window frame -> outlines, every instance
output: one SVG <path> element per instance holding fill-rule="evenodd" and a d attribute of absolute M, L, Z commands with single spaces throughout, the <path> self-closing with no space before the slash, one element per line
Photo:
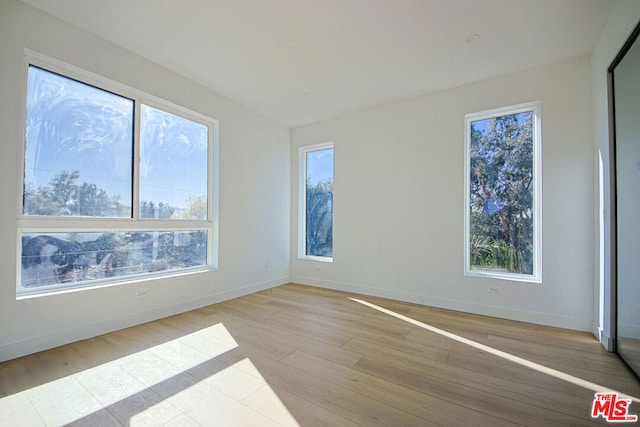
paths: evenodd
<path fill-rule="evenodd" d="M 536 101 L 465 114 L 464 150 L 464 276 L 534 283 L 542 283 L 542 170 L 541 165 L 542 161 L 541 152 L 542 141 L 541 126 L 541 105 L 540 101 Z M 476 121 L 522 113 L 531 111 L 533 123 L 533 151 L 532 155 L 533 165 L 533 205 L 532 209 L 533 221 L 533 274 L 510 273 L 486 270 L 471 269 L 470 242 L 470 211 L 471 193 L 470 189 L 471 159 L 470 153 L 471 143 L 471 123 Z"/>
<path fill-rule="evenodd" d="M 308 255 L 306 253 L 306 184 L 307 166 L 306 157 L 307 153 L 327 149 L 334 149 L 334 155 L 333 180 L 335 183 L 335 147 L 333 142 L 325 142 L 323 143 L 299 147 L 298 160 L 299 171 L 298 176 L 298 259 L 331 263 L 333 262 L 333 256 L 329 257 L 324 256 Z"/>
<path fill-rule="evenodd" d="M 99 75 L 41 54 L 26 48 L 24 53 L 21 110 L 21 135 L 26 136 L 26 127 L 29 67 L 33 66 L 129 99 L 134 101 L 132 153 L 132 206 L 130 218 L 70 216 L 52 216 L 24 215 L 23 211 L 26 144 L 26 137 L 21 140 L 20 175 L 19 181 L 22 188 L 18 191 L 17 210 L 17 230 L 16 241 L 17 253 L 16 298 L 20 299 L 66 292 L 70 290 L 87 289 L 192 273 L 199 271 L 214 271 L 218 269 L 218 221 L 219 205 L 218 201 L 219 187 L 218 179 L 219 167 L 219 122 L 214 119 Z M 26 233 L 34 233 L 136 231 L 199 231 L 207 232 L 206 264 L 202 266 L 102 279 L 66 284 L 47 285 L 26 291 L 21 288 L 21 234 Z M 206 126 L 208 131 L 207 202 L 207 220 L 177 219 L 140 219 L 139 185 L 140 181 L 140 112 L 143 104 Z"/>

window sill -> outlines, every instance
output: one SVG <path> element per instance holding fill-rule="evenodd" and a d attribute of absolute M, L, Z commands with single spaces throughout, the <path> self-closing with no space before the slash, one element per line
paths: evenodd
<path fill-rule="evenodd" d="M 17 293 L 16 298 L 17 301 L 43 297 L 47 297 L 104 288 L 145 282 L 172 278 L 217 271 L 217 268 L 209 267 L 199 267 L 191 269 L 162 274 L 152 274 L 148 275 L 124 278 L 120 280 L 102 280 L 89 283 L 72 286 L 56 288 L 49 287 L 40 291 L 35 290 L 30 292 L 28 291 Z"/>
<path fill-rule="evenodd" d="M 299 260 L 308 261 L 313 261 L 329 263 L 333 263 L 333 257 L 310 256 L 309 256 L 302 256 L 298 257 Z"/>
<path fill-rule="evenodd" d="M 504 280 L 537 284 L 541 284 L 542 280 L 540 275 L 528 275 L 508 273 L 503 273 L 479 270 L 466 270 L 464 274 L 467 277 L 473 277 L 489 279 Z"/>

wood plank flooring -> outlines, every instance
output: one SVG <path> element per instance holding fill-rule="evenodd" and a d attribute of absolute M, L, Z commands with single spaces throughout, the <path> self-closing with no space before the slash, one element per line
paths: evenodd
<path fill-rule="evenodd" d="M 0 364 L 0 426 L 268 426 L 287 425 L 322 426 L 580 426 L 608 424 L 603 418 L 590 417 L 595 391 L 613 390 L 628 396 L 640 397 L 640 382 L 616 355 L 604 351 L 591 334 L 498 319 L 294 284 L 290 284 Z M 630 414 L 640 414 L 640 402 L 631 403 Z"/>

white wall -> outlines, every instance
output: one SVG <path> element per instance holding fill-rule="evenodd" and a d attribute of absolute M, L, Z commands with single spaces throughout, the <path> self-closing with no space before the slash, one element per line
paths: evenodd
<path fill-rule="evenodd" d="M 289 130 L 152 63 L 13 0 L 0 1 L 0 188 L 4 202 L 0 214 L 0 303 L 0 360 L 39 350 L 286 282 L 290 278 L 295 281 L 515 319 L 601 332 L 604 343 L 611 334 L 611 312 L 607 311 L 604 324 L 597 323 L 599 267 L 597 207 L 597 150 L 602 148 L 608 178 L 608 134 L 606 69 L 640 17 L 640 1 L 622 0 L 617 4 L 590 61 L 583 58 L 457 88 L 293 130 L 291 148 Z M 16 221 L 19 205 L 23 89 L 21 69 L 24 48 L 29 48 L 220 120 L 220 219 L 219 272 L 15 301 L 17 252 Z M 463 277 L 463 141 L 464 113 L 531 101 L 542 100 L 543 146 L 543 281 L 541 285 Z M 297 176 L 297 147 L 334 140 L 336 157 L 334 264 L 296 260 Z M 148 298 L 134 299 L 135 292 L 147 289 Z M 604 278 L 609 276 L 608 247 L 606 261 Z M 488 287 L 499 287 L 498 295 L 487 292 Z M 610 238 L 607 221 L 604 243 Z M 608 279 L 603 295 L 610 296 Z"/>
<path fill-rule="evenodd" d="M 150 62 L 13 0 L 0 2 L 0 142 L 2 149 L 0 160 L 0 190 L 4 207 L 0 210 L 1 239 L 0 244 L 0 360 L 6 359 L 182 311 L 287 282 L 289 270 L 290 188 L 290 130 Z M 23 106 L 23 55 L 25 47 L 135 88 L 218 120 L 220 124 L 219 271 L 213 272 L 16 301 L 16 266 L 18 262 L 16 232 L 21 182 L 20 161 L 23 142 L 21 117 Z M 140 290 L 148 291 L 148 297 L 137 299 L 133 295 Z M 215 51 L 202 53 L 215 56 Z"/>
<path fill-rule="evenodd" d="M 591 66 L 589 58 L 582 58 L 477 83 L 292 130 L 292 164 L 296 165 L 298 147 L 328 141 L 335 142 L 334 225 L 334 260 L 331 264 L 296 259 L 297 227 L 292 227 L 291 281 L 387 297 L 453 309 L 582 330 L 590 330 L 593 318 L 593 161 Z M 467 277 L 463 276 L 463 193 L 464 114 L 537 100 L 541 101 L 542 132 L 543 226 L 543 283 L 536 284 Z M 297 177 L 292 176 L 292 219 L 296 222 Z M 488 293 L 488 287 L 499 287 L 499 294 Z"/>
<path fill-rule="evenodd" d="M 613 343 L 615 310 L 613 310 L 614 298 L 611 282 L 611 250 L 610 246 L 611 232 L 610 214 L 611 209 L 609 138 L 609 108 L 607 82 L 608 69 L 614 59 L 640 19 L 640 3 L 636 0 L 622 0 L 617 3 L 595 48 L 592 57 L 592 80 L 595 153 L 596 160 L 599 150 L 602 154 L 604 169 L 604 184 L 605 192 L 604 205 L 605 215 L 604 234 L 602 242 L 599 237 L 599 220 L 595 218 L 594 227 L 597 232 L 594 256 L 595 278 L 603 277 L 603 284 L 597 282 L 594 288 L 594 311 L 599 312 L 601 303 L 604 310 L 602 325 L 598 319 L 592 327 L 593 332 L 599 337 L 602 344 L 609 350 L 613 350 Z M 604 258 L 603 272 L 600 271 L 600 260 L 601 252 Z M 598 166 L 595 162 L 593 170 L 598 171 Z M 597 199 L 595 207 L 598 210 Z"/>

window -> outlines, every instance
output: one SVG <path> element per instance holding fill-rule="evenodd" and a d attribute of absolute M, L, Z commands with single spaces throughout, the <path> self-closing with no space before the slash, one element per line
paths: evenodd
<path fill-rule="evenodd" d="M 540 250 L 541 246 L 540 207 L 540 135 L 539 104 L 531 103 L 495 110 L 466 115 L 465 220 L 465 275 L 537 282 L 541 281 Z"/>
<path fill-rule="evenodd" d="M 207 220 L 208 129 L 206 125 L 142 104 L 141 109 L 140 201 L 140 218 L 159 218 L 201 220 Z"/>
<path fill-rule="evenodd" d="M 156 275 L 163 275 L 192 270 L 216 268 L 215 241 L 214 165 L 217 137 L 217 122 L 80 70 L 40 58 L 28 58 L 22 213 L 18 220 L 20 263 L 18 270 L 17 296 L 22 296 L 75 287 L 83 287 Z"/>
<path fill-rule="evenodd" d="M 300 175 L 299 185 L 300 191 L 299 203 L 300 207 L 299 218 L 299 258 L 331 262 L 333 258 L 333 190 L 334 150 L 332 142 L 308 147 L 301 148 L 299 157 Z"/>

